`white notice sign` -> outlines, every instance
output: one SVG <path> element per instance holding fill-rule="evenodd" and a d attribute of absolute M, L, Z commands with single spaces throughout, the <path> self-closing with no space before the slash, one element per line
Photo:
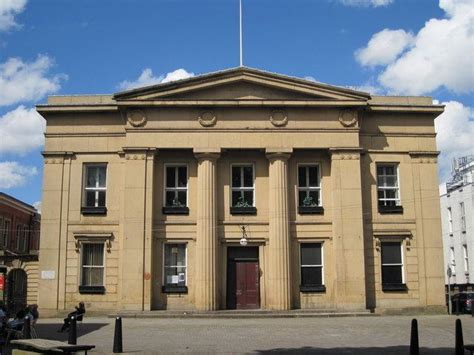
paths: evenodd
<path fill-rule="evenodd" d="M 41 279 L 47 280 L 51 280 L 55 279 L 55 271 L 53 270 L 45 270 L 41 271 Z"/>

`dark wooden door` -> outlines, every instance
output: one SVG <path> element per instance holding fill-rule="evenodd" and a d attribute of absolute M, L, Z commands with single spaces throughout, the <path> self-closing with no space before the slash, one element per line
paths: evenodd
<path fill-rule="evenodd" d="M 25 271 L 21 269 L 14 269 L 9 272 L 8 276 L 7 291 L 7 298 L 8 310 L 11 316 L 14 316 L 17 312 L 26 308 L 27 296 L 27 275 Z"/>
<path fill-rule="evenodd" d="M 236 309 L 256 309 L 260 307 L 259 298 L 259 269 L 258 262 L 254 261 L 236 261 Z"/>

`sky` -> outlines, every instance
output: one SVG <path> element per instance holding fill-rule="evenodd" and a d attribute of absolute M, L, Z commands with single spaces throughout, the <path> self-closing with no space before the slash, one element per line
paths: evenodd
<path fill-rule="evenodd" d="M 92 94 L 113 93 L 129 88 L 180 79 L 209 72 L 239 66 L 239 0 L 0 0 L 0 190 L 39 207 L 41 200 L 44 133 L 46 123 L 34 110 L 36 104 L 45 102 L 48 95 Z M 439 174 L 441 182 L 449 178 L 452 157 L 474 154 L 474 0 L 243 0 L 244 65 L 255 68 L 361 90 L 376 95 L 431 95 L 436 102 L 446 105 L 445 112 L 435 121 L 438 149 L 442 152 L 439 161 Z"/>

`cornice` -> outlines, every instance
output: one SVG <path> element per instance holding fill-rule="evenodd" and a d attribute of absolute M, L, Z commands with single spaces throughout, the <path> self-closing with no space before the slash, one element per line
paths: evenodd
<path fill-rule="evenodd" d="M 129 107 L 133 106 L 148 107 L 363 107 L 367 106 L 367 102 L 363 100 L 341 100 L 337 99 L 325 100 L 319 100 L 315 99 L 307 100 L 272 100 L 260 99 L 230 100 L 226 99 L 220 100 L 179 100 L 175 99 L 169 100 L 163 99 L 161 100 L 123 100 L 117 103 L 117 107 Z"/>

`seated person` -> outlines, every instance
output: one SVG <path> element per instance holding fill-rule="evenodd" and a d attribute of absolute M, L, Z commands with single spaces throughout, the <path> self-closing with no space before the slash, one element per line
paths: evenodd
<path fill-rule="evenodd" d="M 27 316 L 30 320 L 32 326 L 36 325 L 36 323 L 39 317 L 38 306 L 37 304 L 31 304 L 33 305 L 29 305 L 26 310 L 26 318 Z"/>
<path fill-rule="evenodd" d="M 85 306 L 84 302 L 79 302 L 78 306 L 75 307 L 75 311 L 69 313 L 67 317 L 64 319 L 64 323 L 61 328 L 58 332 L 62 332 L 69 329 L 70 325 L 71 317 L 73 316 L 77 318 L 82 318 L 82 317 L 86 312 Z"/>
<path fill-rule="evenodd" d="M 26 314 L 25 310 L 22 309 L 16 313 L 15 318 L 7 323 L 7 327 L 13 330 L 16 330 L 21 331 L 23 327 L 24 321 Z"/>

